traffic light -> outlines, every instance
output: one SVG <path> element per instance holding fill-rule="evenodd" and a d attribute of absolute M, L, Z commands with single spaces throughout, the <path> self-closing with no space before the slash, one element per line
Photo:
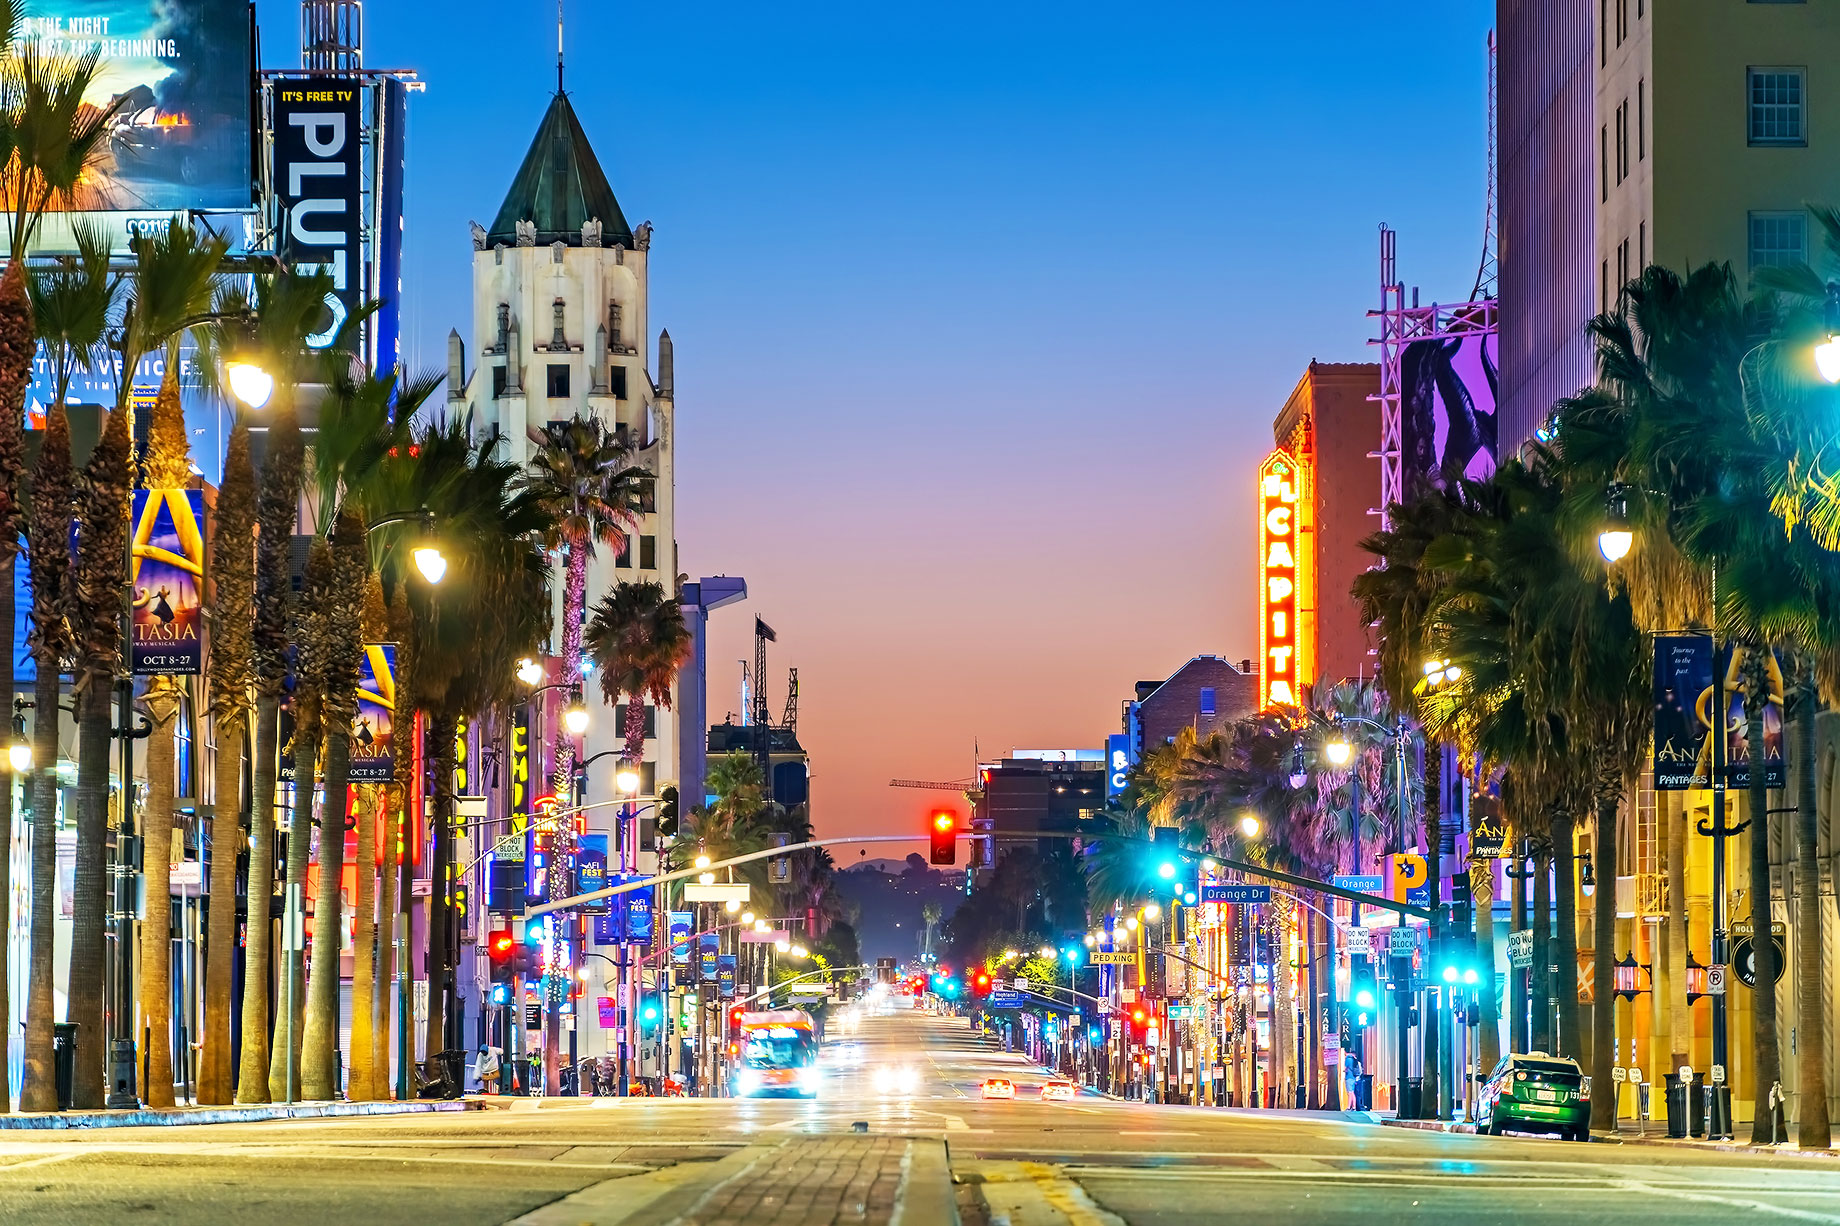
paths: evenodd
<path fill-rule="evenodd" d="M 655 1030 L 662 1016 L 662 1011 L 656 1001 L 647 997 L 640 1009 L 640 1024 L 642 1032 L 648 1033 Z"/>
<path fill-rule="evenodd" d="M 510 929 L 495 929 L 488 934 L 487 949 L 491 974 L 491 983 L 496 984 L 508 984 L 514 972 L 514 955 L 517 943 Z M 493 1003 L 505 1003 L 500 1000 Z"/>
<path fill-rule="evenodd" d="M 666 837 L 675 837 L 678 827 L 679 789 L 673 785 L 666 785 L 659 793 L 656 809 L 657 817 L 657 833 Z"/>
<path fill-rule="evenodd" d="M 1140 1005 L 1132 1008 L 1129 1015 L 1131 1041 L 1140 1043 L 1146 1041 L 1150 1019 L 1150 1014 L 1147 1009 Z"/>
<path fill-rule="evenodd" d="M 1356 1029 L 1362 1029 L 1372 1024 L 1377 1012 L 1378 998 L 1374 970 L 1371 965 L 1358 965 L 1353 968 L 1351 978 L 1351 990 L 1347 1015 L 1349 1020 Z"/>
<path fill-rule="evenodd" d="M 979 970 L 974 977 L 968 976 L 968 983 L 972 986 L 974 994 L 981 995 L 988 993 L 991 986 L 991 977 L 985 970 Z"/>
<path fill-rule="evenodd" d="M 957 815 L 949 810 L 937 810 L 932 815 L 929 828 L 930 846 L 930 864 L 935 865 L 951 865 L 955 863 L 955 848 L 957 828 Z"/>

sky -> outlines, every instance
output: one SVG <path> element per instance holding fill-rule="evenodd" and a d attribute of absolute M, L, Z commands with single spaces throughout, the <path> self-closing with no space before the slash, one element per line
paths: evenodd
<path fill-rule="evenodd" d="M 1310 361 L 1374 361 L 1367 310 L 1378 304 L 1377 226 L 1398 229 L 1399 275 L 1430 301 L 1467 298 L 1479 263 L 1484 209 L 1488 3 L 1426 0 L 1403 9 L 1355 0 L 1298 6 L 1239 3 L 855 3 L 638 5 L 567 0 L 566 87 L 631 224 L 652 219 L 652 321 L 676 342 L 677 537 L 683 572 L 745 576 L 750 599 L 712 616 L 710 712 L 735 711 L 754 613 L 776 628 L 767 681 L 777 711 L 789 664 L 801 670 L 800 736 L 812 757 L 814 822 L 823 835 L 917 832 L 939 794 L 888 788 L 889 778 L 956 780 L 1013 748 L 1100 747 L 1138 679 L 1163 679 L 1193 655 L 1255 656 L 1253 479 L 1276 413 Z M 366 6 L 366 66 L 415 68 L 428 85 L 410 113 L 404 315 L 411 366 L 439 367 L 470 290 L 469 219 L 489 224 L 555 87 L 555 7 L 543 0 L 398 0 Z M 257 0 L 266 66 L 298 64 L 298 5 Z"/>

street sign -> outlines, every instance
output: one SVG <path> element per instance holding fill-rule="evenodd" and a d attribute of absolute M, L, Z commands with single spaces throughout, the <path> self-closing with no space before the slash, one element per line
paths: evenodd
<path fill-rule="evenodd" d="M 745 882 L 734 883 L 688 884 L 684 887 L 683 899 L 688 902 L 703 902 L 726 903 L 732 900 L 744 904 L 749 900 L 749 886 Z"/>
<path fill-rule="evenodd" d="M 1371 956 L 1373 948 L 1373 931 L 1365 927 L 1351 926 L 1343 929 L 1345 952 L 1351 955 Z"/>
<path fill-rule="evenodd" d="M 1132 954 L 1124 952 L 1094 951 L 1087 956 L 1087 962 L 1096 965 L 1129 965 L 1134 961 Z"/>
<path fill-rule="evenodd" d="M 1715 1064 L 1711 1066 L 1710 1075 L 1710 1081 L 1715 1085 L 1721 1085 L 1725 1083 L 1726 1079 L 1726 1071 L 1724 1066 L 1719 1064 Z"/>
<path fill-rule="evenodd" d="M 1503 857 L 1506 840 L 1505 826 L 1499 818 L 1483 815 L 1474 822 L 1471 833 L 1471 847 L 1470 854 L 1472 859 L 1490 859 Z"/>
<path fill-rule="evenodd" d="M 1402 925 L 1392 929 L 1389 937 L 1388 948 L 1390 956 L 1397 958 L 1410 957 L 1418 948 L 1418 930 L 1411 927 Z"/>
<path fill-rule="evenodd" d="M 1167 1007 L 1168 1016 L 1172 1021 L 1179 1020 L 1192 1020 L 1195 1015 L 1195 1006 L 1183 1004 L 1172 1004 Z"/>
<path fill-rule="evenodd" d="M 1529 930 L 1509 932 L 1506 943 L 1508 958 L 1512 967 L 1519 969 L 1531 968 L 1533 955 L 1533 933 Z"/>
<path fill-rule="evenodd" d="M 1393 855 L 1394 883 L 1398 901 L 1409 901 L 1411 890 L 1427 887 L 1428 870 L 1425 858 L 1415 853 L 1408 852 Z"/>
<path fill-rule="evenodd" d="M 492 855 L 496 858 L 522 862 L 524 857 L 525 837 L 521 831 L 519 833 L 501 836 L 494 841 Z"/>
<path fill-rule="evenodd" d="M 1030 979 L 1018 977 L 1014 981 L 1014 987 L 1016 991 L 1026 992 L 1030 990 L 1031 986 Z"/>
<path fill-rule="evenodd" d="M 1726 994 L 1726 967 L 1722 965 L 1711 965 L 1706 968 L 1706 989 L 1708 995 L 1721 996 Z"/>
<path fill-rule="evenodd" d="M 1026 998 L 1018 991 L 1006 990 L 993 990 L 990 994 L 988 1000 L 988 1006 L 992 1008 L 1015 1008 L 1023 1006 L 1026 1002 Z"/>
<path fill-rule="evenodd" d="M 1613 1082 L 1622 1083 L 1628 1079 L 1628 1071 L 1621 1066 L 1613 1066 L 1611 1073 Z"/>
<path fill-rule="evenodd" d="M 740 937 L 741 942 L 745 944 L 766 944 L 773 945 L 786 941 L 790 941 L 790 930 L 771 929 L 764 931 L 746 929 L 741 932 Z"/>
<path fill-rule="evenodd" d="M 1331 884 L 1340 889 L 1377 895 L 1384 887 L 1383 878 L 1377 874 L 1370 875 L 1336 875 L 1331 878 Z"/>
<path fill-rule="evenodd" d="M 1249 904 L 1266 904 L 1272 901 L 1272 887 L 1265 885 L 1234 884 L 1230 885 L 1205 885 L 1201 887 L 1201 900 L 1206 903 Z"/>
<path fill-rule="evenodd" d="M 1680 1084 L 1685 1085 L 1692 1083 L 1693 1071 L 1690 1065 L 1682 1065 L 1677 1067 L 1677 1076 Z"/>
<path fill-rule="evenodd" d="M 1756 986 L 1757 977 L 1755 936 L 1746 934 L 1733 943 L 1731 955 L 1732 969 L 1740 983 L 1749 989 Z M 1772 933 L 1771 939 L 1775 954 L 1774 979 L 1780 981 L 1786 969 L 1786 943 L 1782 936 Z"/>

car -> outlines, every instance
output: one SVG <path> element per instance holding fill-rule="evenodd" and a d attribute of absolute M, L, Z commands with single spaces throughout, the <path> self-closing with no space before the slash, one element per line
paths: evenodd
<path fill-rule="evenodd" d="M 1505 1056 L 1486 1080 L 1479 1093 L 1477 1119 L 1490 1135 L 1500 1135 L 1505 1131 L 1550 1133 L 1569 1140 L 1588 1141 L 1590 1110 L 1590 1083 L 1575 1060 L 1538 1051 Z"/>
<path fill-rule="evenodd" d="M 877 1067 L 873 1073 L 873 1083 L 877 1092 L 886 1095 L 913 1095 L 919 1087 L 920 1079 L 917 1069 L 908 1065 L 888 1065 Z"/>
<path fill-rule="evenodd" d="M 1052 1079 L 1042 1085 L 1040 1091 L 1040 1097 L 1043 1101 L 1072 1100 L 1077 1096 L 1077 1088 L 1073 1082 L 1065 1079 Z"/>
<path fill-rule="evenodd" d="M 1015 1087 L 1010 1080 L 1002 1078 L 988 1078 L 982 1084 L 982 1098 L 987 1099 L 1015 1099 Z"/>

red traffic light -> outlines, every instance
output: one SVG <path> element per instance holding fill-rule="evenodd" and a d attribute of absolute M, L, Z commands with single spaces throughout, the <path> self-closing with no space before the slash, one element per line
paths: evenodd
<path fill-rule="evenodd" d="M 509 929 L 497 929 L 490 932 L 488 940 L 489 958 L 495 962 L 508 961 L 516 944 L 513 934 Z"/>
<path fill-rule="evenodd" d="M 1145 1022 L 1147 1015 L 1143 1009 L 1139 1008 L 1133 1010 L 1132 1015 L 1132 1019 L 1134 1023 L 1141 1024 Z"/>
<path fill-rule="evenodd" d="M 930 844 L 930 863 L 934 866 L 955 864 L 955 844 L 958 820 L 956 814 L 948 809 L 933 812 L 929 834 Z"/>

